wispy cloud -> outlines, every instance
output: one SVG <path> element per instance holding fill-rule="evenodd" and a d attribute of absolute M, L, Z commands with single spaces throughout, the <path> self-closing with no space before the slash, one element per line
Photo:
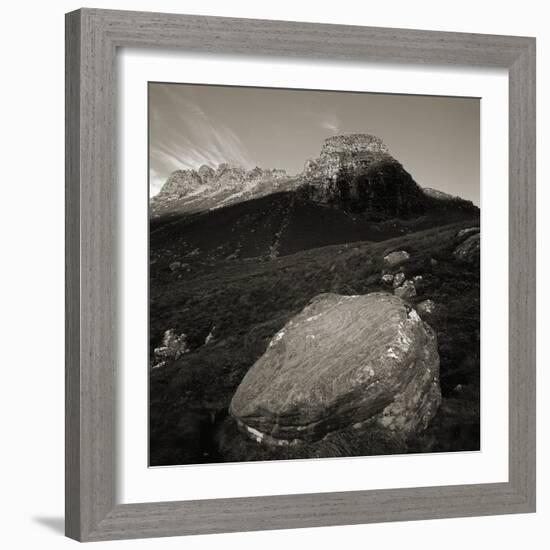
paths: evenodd
<path fill-rule="evenodd" d="M 175 169 L 197 169 L 204 164 L 215 166 L 224 162 L 249 168 L 254 165 L 246 148 L 240 139 L 231 128 L 217 120 L 203 110 L 198 103 L 186 96 L 184 87 L 169 85 L 158 85 L 150 105 L 150 190 L 151 196 L 157 193 L 166 179 Z"/>
<path fill-rule="evenodd" d="M 321 127 L 335 134 L 340 133 L 340 123 L 338 117 L 334 115 L 327 115 L 321 122 Z"/>

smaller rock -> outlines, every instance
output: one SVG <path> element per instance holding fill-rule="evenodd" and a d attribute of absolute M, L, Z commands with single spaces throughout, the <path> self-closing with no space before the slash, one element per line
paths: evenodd
<path fill-rule="evenodd" d="M 422 318 L 434 314 L 436 309 L 436 305 L 434 301 L 430 299 L 428 299 L 420 302 L 416 305 L 416 309 L 419 314 Z"/>
<path fill-rule="evenodd" d="M 415 285 L 422 282 L 423 280 L 423 279 L 422 275 L 417 275 L 413 277 L 413 281 L 415 284 Z"/>
<path fill-rule="evenodd" d="M 182 266 L 181 262 L 177 261 L 176 261 L 169 264 L 169 268 L 171 271 L 175 271 L 179 270 Z"/>
<path fill-rule="evenodd" d="M 430 261 L 431 266 L 433 267 L 437 265 L 438 265 L 438 261 L 434 258 L 431 258 Z"/>
<path fill-rule="evenodd" d="M 394 290 L 394 294 L 399 297 L 405 300 L 409 300 L 416 296 L 416 289 L 414 284 L 412 280 L 406 280 L 402 285 Z"/>
<path fill-rule="evenodd" d="M 394 279 L 394 275 L 390 273 L 385 273 L 381 278 L 382 285 L 383 284 L 390 285 L 393 283 Z"/>
<path fill-rule="evenodd" d="M 153 353 L 154 353 L 155 362 L 152 368 L 158 368 L 165 365 L 167 360 L 176 360 L 189 351 L 187 344 L 187 338 L 184 333 L 177 335 L 174 329 L 168 329 L 164 334 L 162 344 L 162 346 L 155 348 Z"/>
<path fill-rule="evenodd" d="M 457 237 L 461 237 L 481 232 L 479 227 L 469 227 L 471 228 L 466 228 L 461 230 L 457 233 Z"/>
<path fill-rule="evenodd" d="M 394 289 L 402 285 L 402 284 L 405 280 L 405 274 L 402 272 L 398 272 L 400 273 L 395 274 L 393 281 L 393 287 Z"/>
<path fill-rule="evenodd" d="M 212 327 L 211 331 L 209 333 L 205 339 L 204 344 L 204 345 L 208 345 L 212 340 L 214 337 L 214 333 L 215 327 Z"/>
<path fill-rule="evenodd" d="M 389 265 L 396 266 L 405 262 L 409 260 L 410 256 L 408 252 L 401 250 L 403 251 L 395 251 L 390 253 L 384 257 L 384 262 Z"/>

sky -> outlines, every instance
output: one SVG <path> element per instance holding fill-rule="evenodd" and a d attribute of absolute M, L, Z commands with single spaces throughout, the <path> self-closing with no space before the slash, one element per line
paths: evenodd
<path fill-rule="evenodd" d="M 181 169 L 197 169 L 204 164 L 214 167 L 223 162 L 248 168 L 283 168 L 291 175 L 301 172 L 306 160 L 318 156 L 324 139 L 334 135 L 350 133 L 370 133 L 381 138 L 394 156 L 421 186 L 434 188 L 470 200 L 479 206 L 480 186 L 480 103 L 478 98 L 465 98 L 282 89 L 160 83 L 149 83 L 149 145 L 150 193 L 154 196 L 172 172 Z"/>

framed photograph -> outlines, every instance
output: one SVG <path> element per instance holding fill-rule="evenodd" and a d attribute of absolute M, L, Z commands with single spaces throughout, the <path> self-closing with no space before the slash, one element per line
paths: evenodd
<path fill-rule="evenodd" d="M 87 9 L 66 14 L 66 535 L 84 541 L 535 512 L 535 40 L 531 38 Z"/>

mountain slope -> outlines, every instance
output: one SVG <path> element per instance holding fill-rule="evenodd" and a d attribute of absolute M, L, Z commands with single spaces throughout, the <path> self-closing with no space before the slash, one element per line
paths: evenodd
<path fill-rule="evenodd" d="M 151 222 L 150 241 L 152 259 L 167 267 L 171 262 L 178 261 L 188 263 L 189 258 L 199 259 L 204 262 L 260 257 L 267 260 L 305 250 L 335 244 L 359 241 L 379 241 L 406 233 L 466 219 L 476 220 L 477 212 L 456 210 L 449 212 L 430 211 L 409 220 L 390 218 L 383 222 L 371 220 L 368 216 L 357 214 L 304 198 L 300 192 L 286 191 L 193 215 L 179 214 L 157 219 Z"/>

